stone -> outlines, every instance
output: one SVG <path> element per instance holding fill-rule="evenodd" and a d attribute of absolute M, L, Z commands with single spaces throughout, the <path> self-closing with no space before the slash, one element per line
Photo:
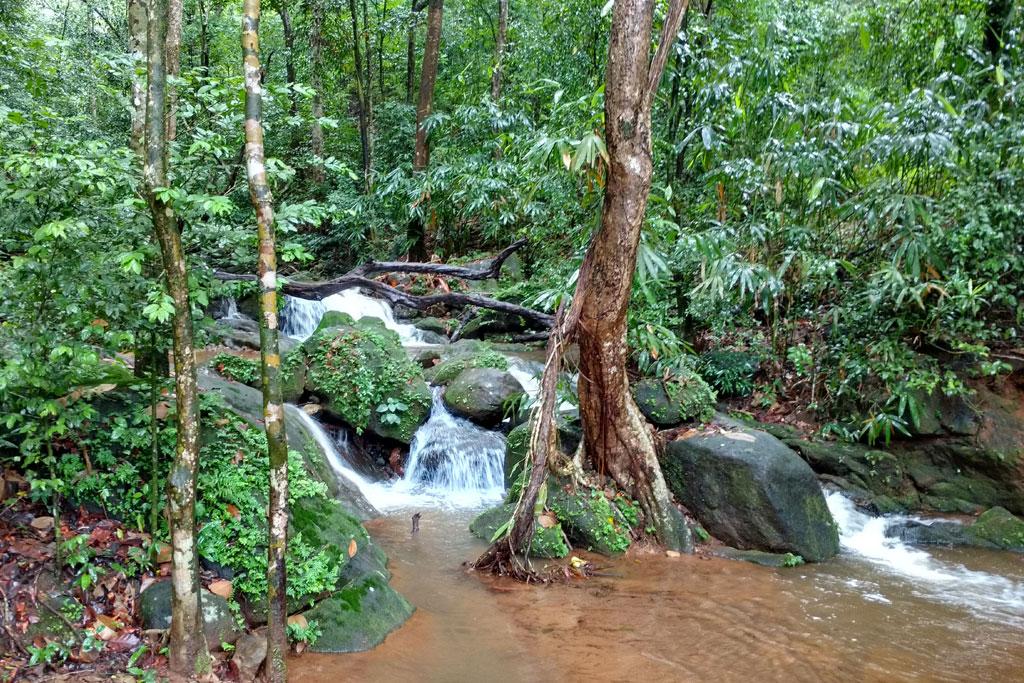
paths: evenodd
<path fill-rule="evenodd" d="M 772 553 L 755 550 L 744 550 L 723 546 L 713 550 L 712 555 L 727 559 L 744 561 L 772 568 L 781 568 L 798 566 L 804 563 L 802 557 L 788 553 Z"/>
<path fill-rule="evenodd" d="M 372 573 L 352 581 L 304 614 L 309 621 L 316 621 L 322 633 L 310 650 L 318 652 L 343 653 L 369 650 L 380 644 L 386 636 L 401 625 L 412 615 L 414 608 L 399 594 L 390 587 L 385 576 L 378 573 Z"/>
<path fill-rule="evenodd" d="M 485 427 L 493 427 L 502 421 L 510 401 L 524 394 L 523 386 L 508 372 L 492 368 L 467 368 L 448 384 L 443 396 L 444 403 L 453 413 L 467 418 Z"/>
<path fill-rule="evenodd" d="M 440 319 L 435 317 L 427 317 L 415 321 L 413 324 L 417 329 L 434 333 L 447 339 L 448 327 L 446 323 Z"/>
<path fill-rule="evenodd" d="M 631 389 L 638 406 L 649 422 L 663 428 L 676 426 L 686 421 L 693 420 L 703 422 L 712 418 L 715 399 L 715 394 L 701 377 L 695 373 L 690 372 L 669 380 L 645 379 L 633 384 Z"/>
<path fill-rule="evenodd" d="M 223 598 L 207 591 L 201 591 L 201 610 L 204 622 L 204 631 L 208 645 L 212 648 L 219 648 L 222 643 L 234 643 L 241 635 L 227 601 Z M 139 597 L 139 609 L 143 629 L 169 629 L 171 621 L 171 601 L 172 587 L 170 581 L 159 581 L 146 588 Z"/>
<path fill-rule="evenodd" d="M 531 557 L 551 559 L 564 557 L 568 554 L 569 550 L 564 541 L 562 528 L 560 524 L 548 527 L 536 523 L 529 553 Z M 489 543 L 499 529 L 512 518 L 516 505 L 510 502 L 502 505 L 486 510 L 472 520 L 469 527 L 472 534 Z"/>
<path fill-rule="evenodd" d="M 231 665 L 239 681 L 257 681 L 257 675 L 267 655 L 267 638 L 265 633 L 256 632 L 243 634 L 235 644 L 235 649 L 231 661 Z"/>
<path fill-rule="evenodd" d="M 631 542 L 630 527 L 624 519 L 621 513 L 614 509 L 615 504 L 607 499 L 602 490 L 582 488 L 576 492 L 571 492 L 553 477 L 549 475 L 547 505 L 557 516 L 574 546 L 609 556 L 621 554 L 627 550 Z"/>
<path fill-rule="evenodd" d="M 1004 508 L 1000 507 L 994 507 L 981 514 L 975 522 L 967 529 L 967 537 L 979 544 L 984 543 L 992 547 L 1019 552 L 1024 552 L 1024 519 L 1017 517 Z"/>
<path fill-rule="evenodd" d="M 462 350 L 450 355 L 439 363 L 434 364 L 424 372 L 425 379 L 435 386 L 445 386 L 453 380 L 463 371 L 469 368 L 491 368 L 505 371 L 510 367 L 507 358 L 501 354 L 494 351 L 485 345 L 482 349 L 471 351 Z"/>
<path fill-rule="evenodd" d="M 666 480 L 675 495 L 711 534 L 738 549 L 800 554 L 807 561 L 822 561 L 837 554 L 839 547 L 838 532 L 813 471 L 800 457 L 779 440 L 764 432 L 753 430 L 720 415 L 715 421 L 715 429 L 668 444 L 663 464 Z"/>

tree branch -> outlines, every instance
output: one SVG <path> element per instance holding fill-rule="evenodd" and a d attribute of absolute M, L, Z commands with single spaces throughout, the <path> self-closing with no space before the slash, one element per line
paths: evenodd
<path fill-rule="evenodd" d="M 688 10 L 689 0 L 672 0 L 663 23 L 661 35 L 657 50 L 649 68 L 648 77 L 648 82 L 644 97 L 645 104 L 649 108 L 660 82 L 669 53 L 674 44 L 682 22 L 683 17 Z"/>

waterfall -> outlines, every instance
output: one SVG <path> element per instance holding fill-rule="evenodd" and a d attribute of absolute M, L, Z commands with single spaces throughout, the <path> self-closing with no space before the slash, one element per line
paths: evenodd
<path fill-rule="evenodd" d="M 284 295 L 284 307 L 281 313 L 281 329 L 282 333 L 303 341 L 312 335 L 326 311 L 336 311 L 349 314 L 355 320 L 365 317 L 374 317 L 383 321 L 385 326 L 398 334 L 403 344 L 417 343 L 421 341 L 420 331 L 414 325 L 396 322 L 391 308 L 387 302 L 363 294 L 356 288 L 349 288 L 318 301 Z"/>
<path fill-rule="evenodd" d="M 441 398 L 442 389 L 434 387 L 432 407 L 428 421 L 415 433 L 411 446 L 404 479 L 406 485 L 417 486 L 449 496 L 500 500 L 504 492 L 504 461 L 506 446 L 504 437 L 498 433 L 484 429 L 468 421 L 454 416 L 448 412 Z"/>
<path fill-rule="evenodd" d="M 897 538 L 885 535 L 888 528 L 906 522 L 908 518 L 899 516 L 873 517 L 858 510 L 853 502 L 838 492 L 826 493 L 827 504 L 839 528 L 841 546 L 845 553 L 890 574 L 907 580 L 907 589 L 910 594 L 929 600 L 956 605 L 966 609 L 977 616 L 1024 626 L 1024 583 L 989 573 L 971 570 L 960 564 L 938 559 L 927 551 L 909 546 Z"/>

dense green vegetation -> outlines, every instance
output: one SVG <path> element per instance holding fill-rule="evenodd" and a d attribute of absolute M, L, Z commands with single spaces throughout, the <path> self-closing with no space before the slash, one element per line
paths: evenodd
<path fill-rule="evenodd" d="M 644 415 L 658 427 L 711 419 L 717 400 L 746 412 L 793 412 L 819 437 L 886 446 L 899 435 L 927 434 L 929 396 L 970 397 L 981 380 L 1008 374 L 1024 333 L 1024 120 L 1020 68 L 1024 11 L 1007 0 L 792 0 L 705 0 L 692 3 L 675 40 L 653 106 L 653 174 L 628 314 L 629 374 Z M 257 231 L 243 165 L 246 117 L 239 43 L 242 3 L 184 0 L 179 73 L 170 75 L 172 119 L 168 187 L 146 188 L 133 125 L 132 84 L 146 83 L 146 60 L 130 52 L 131 31 L 123 2 L 9 0 L 0 5 L 0 467 L 24 474 L 31 499 L 60 521 L 62 509 L 94 507 L 129 531 L 148 533 L 147 551 L 103 561 L 127 575 L 155 567 L 158 543 L 170 540 L 165 508 L 176 434 L 167 362 L 175 305 L 163 273 L 172 269 L 153 237 L 152 205 L 172 206 L 183 241 L 197 349 L 223 338 L 213 319 L 214 302 L 252 294 L 253 284 L 218 280 L 218 272 L 256 273 Z M 552 314 L 574 296 L 583 258 L 600 223 L 609 170 L 604 89 L 612 1 L 509 1 L 507 39 L 498 23 L 499 3 L 447 3 L 430 114 L 424 120 L 430 162 L 414 164 L 417 89 L 423 55 L 425 6 L 394 0 L 274 0 L 260 23 L 266 172 L 275 201 L 279 273 L 292 280 L 330 280 L 369 260 L 400 260 L 422 247 L 412 226 L 421 226 L 432 261 L 467 264 L 525 238 L 520 277 L 474 284 L 441 277 L 408 278 L 397 284 L 412 294 L 471 290 Z M 284 398 L 316 393 L 331 417 L 405 445 L 431 409 L 424 377 L 442 386 L 470 367 L 509 370 L 506 356 L 489 350 L 422 369 L 402 352 L 393 333 L 374 323 L 346 321 L 283 357 Z M 266 437 L 222 406 L 205 401 L 197 513 L 201 559 L 233 570 L 239 597 L 253 602 L 266 592 Z M 566 555 L 565 537 L 616 553 L 625 550 L 641 513 L 629 496 L 595 489 L 548 499 L 560 525 L 539 530 L 547 556 Z M 289 544 L 289 600 L 302 602 L 341 588 L 342 573 L 352 556 L 296 533 Z M 292 452 L 291 499 L 327 505 L 326 490 Z M 226 378 L 259 387 L 261 364 L 220 352 L 208 364 Z M 54 549 L 85 590 L 93 557 L 74 536 Z M 460 310 L 431 311 L 435 333 L 465 332 Z M 289 627 L 296 640 L 316 641 L 316 623 Z M 344 517 L 345 532 L 363 538 L 358 522 Z M 654 28 L 663 22 L 667 4 L 658 2 Z"/>

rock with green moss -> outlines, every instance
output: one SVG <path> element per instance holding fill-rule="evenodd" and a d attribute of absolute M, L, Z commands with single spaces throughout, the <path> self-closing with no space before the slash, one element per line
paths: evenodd
<path fill-rule="evenodd" d="M 444 403 L 453 413 L 457 414 L 485 427 L 493 427 L 501 422 L 511 402 L 525 393 L 519 381 L 508 372 L 489 367 L 479 368 L 474 367 L 463 370 L 448 385 L 443 396 Z"/>
<path fill-rule="evenodd" d="M 422 378 L 421 370 L 405 353 L 396 334 L 373 322 L 377 319 L 363 318 L 354 326 L 341 325 L 323 329 L 312 337 L 306 347 L 309 357 L 305 389 L 321 397 L 325 411 L 361 432 L 367 429 L 382 437 L 409 444 L 416 429 L 428 418 L 431 402 L 429 390 Z"/>
<path fill-rule="evenodd" d="M 467 368 L 492 368 L 504 371 L 509 367 L 507 358 L 501 354 L 491 350 L 486 349 L 472 353 L 459 353 L 444 360 L 425 371 L 424 376 L 427 381 L 436 386 L 446 386 Z"/>
<path fill-rule="evenodd" d="M 568 554 L 569 550 L 564 541 L 564 536 L 561 525 L 546 527 L 536 524 L 530 551 L 531 556 L 541 558 L 559 558 L 564 557 Z M 515 509 L 515 503 L 507 503 L 500 506 L 486 510 L 473 519 L 469 528 L 474 535 L 488 542 L 492 539 L 497 531 L 511 519 Z"/>
<path fill-rule="evenodd" d="M 647 379 L 639 381 L 632 386 L 633 395 L 641 411 L 648 420 L 656 426 L 664 428 L 676 426 L 686 421 L 704 422 L 712 418 L 716 398 L 715 393 L 700 376 L 692 372 L 687 372 L 668 380 Z"/>
<path fill-rule="evenodd" d="M 283 357 L 281 367 L 280 380 L 283 400 L 287 402 L 297 402 L 305 391 L 306 375 L 307 370 L 306 363 L 306 354 L 304 349 L 300 347 L 294 349 Z"/>
<path fill-rule="evenodd" d="M 413 324 L 417 329 L 430 332 L 447 338 L 448 326 L 446 322 L 436 317 L 427 317 L 415 321 Z"/>
<path fill-rule="evenodd" d="M 805 563 L 801 556 L 790 553 L 772 553 L 755 550 L 741 550 L 725 546 L 712 550 L 712 555 L 727 559 L 743 561 L 771 568 L 783 568 L 799 566 Z"/>
<path fill-rule="evenodd" d="M 304 614 L 309 621 L 316 621 L 322 633 L 311 648 L 315 652 L 340 653 L 364 651 L 374 648 L 411 616 L 414 609 L 404 598 L 390 587 L 385 576 L 378 574 L 368 574 L 349 583 Z"/>
<path fill-rule="evenodd" d="M 983 542 L 989 546 L 1019 552 L 1024 552 L 1024 520 L 1014 515 L 1004 508 L 996 507 L 985 511 L 967 530 L 968 537 L 976 541 L 980 546 Z"/>
<path fill-rule="evenodd" d="M 574 545 L 606 555 L 617 555 L 626 551 L 631 543 L 630 529 L 632 524 L 636 524 L 638 509 L 623 498 L 613 501 L 609 501 L 602 490 L 585 488 L 573 492 L 569 487 L 560 485 L 553 477 L 549 477 L 547 505 L 556 515 Z M 620 504 L 627 509 L 620 509 Z"/>
<path fill-rule="evenodd" d="M 806 561 L 821 561 L 836 555 L 839 547 L 838 532 L 813 471 L 792 450 L 767 433 L 750 429 L 728 418 L 717 417 L 714 430 L 668 444 L 663 467 L 668 484 L 676 496 L 714 536 L 739 549 L 800 554 Z"/>

